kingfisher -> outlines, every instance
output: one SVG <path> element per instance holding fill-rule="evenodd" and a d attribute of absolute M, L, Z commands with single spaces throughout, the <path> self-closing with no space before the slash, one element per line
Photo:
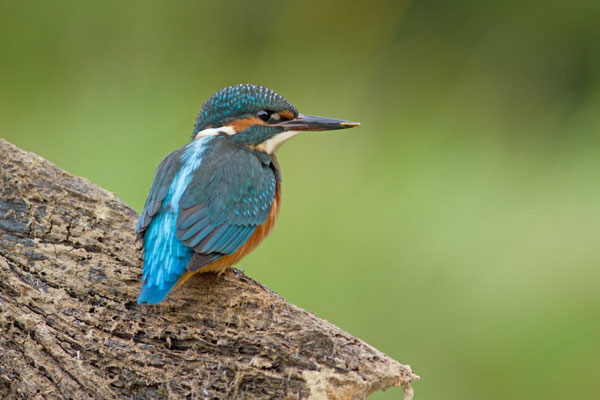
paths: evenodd
<path fill-rule="evenodd" d="M 282 143 L 304 131 L 319 131 L 343 129 L 358 126 L 357 122 L 300 114 L 294 105 L 280 95 L 267 88 L 251 84 L 241 84 L 221 89 L 203 104 L 196 118 L 191 141 L 186 145 L 168 154 L 158 166 L 143 210 L 135 228 L 138 240 L 142 240 L 144 260 L 141 291 L 137 300 L 138 304 L 157 304 L 196 273 L 210 272 L 223 273 L 252 251 L 273 229 L 281 204 L 281 172 L 275 153 Z"/>

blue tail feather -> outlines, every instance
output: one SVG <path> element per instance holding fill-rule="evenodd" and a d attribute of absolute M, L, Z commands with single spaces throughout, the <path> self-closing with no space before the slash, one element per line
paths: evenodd
<path fill-rule="evenodd" d="M 185 271 L 187 264 L 193 255 L 193 250 L 186 246 L 176 237 L 174 228 L 171 224 L 175 217 L 174 213 L 166 211 L 153 220 L 144 237 L 144 265 L 142 290 L 138 298 L 138 304 L 154 304 L 163 300 L 176 284 Z"/>
<path fill-rule="evenodd" d="M 139 296 L 137 300 L 137 304 L 155 304 L 161 302 L 167 295 L 174 286 L 176 282 L 164 289 L 158 288 L 160 287 L 143 285 Z"/>

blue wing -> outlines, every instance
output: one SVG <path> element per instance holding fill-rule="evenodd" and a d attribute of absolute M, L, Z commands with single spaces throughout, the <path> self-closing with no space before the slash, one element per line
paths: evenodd
<path fill-rule="evenodd" d="M 277 177 L 270 165 L 272 159 L 236 144 L 224 137 L 205 137 L 194 141 L 166 157 L 159 166 L 144 209 L 135 230 L 144 240 L 144 255 L 143 286 L 137 303 L 159 303 L 175 285 L 185 270 L 195 271 L 227 254 L 231 254 L 238 250 L 260 224 L 268 217 L 274 197 Z"/>
<path fill-rule="evenodd" d="M 224 255 L 233 254 L 242 246 L 254 232 L 256 227 L 264 223 L 270 213 L 276 188 L 276 177 L 271 166 L 272 158 L 258 157 L 254 151 L 238 145 L 225 138 L 217 138 L 214 144 L 204 156 L 202 164 L 194 171 L 192 180 L 180 200 L 176 236 L 187 246 L 194 249 L 195 254 L 187 269 L 193 272 Z"/>

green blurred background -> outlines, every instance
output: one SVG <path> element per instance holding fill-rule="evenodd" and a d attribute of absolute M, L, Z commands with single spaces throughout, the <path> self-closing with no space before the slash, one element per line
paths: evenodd
<path fill-rule="evenodd" d="M 418 399 L 599 399 L 600 387 L 600 3 L 596 1 L 373 1 L 365 2 L 335 1 L 176 1 L 100 2 L 0 1 L 0 136 L 112 191 L 140 212 L 156 166 L 164 155 L 188 141 L 197 109 L 209 95 L 227 85 L 249 82 L 268 86 L 289 98 L 302 112 L 361 121 L 362 127 L 348 131 L 306 135 L 293 139 L 278 151 L 284 178 L 283 205 L 278 225 L 271 237 L 240 265 L 249 274 L 298 305 L 334 323 L 404 363 L 409 363 L 423 379 L 414 385 Z M 401 399 L 400 388 L 373 395 L 374 399 Z"/>

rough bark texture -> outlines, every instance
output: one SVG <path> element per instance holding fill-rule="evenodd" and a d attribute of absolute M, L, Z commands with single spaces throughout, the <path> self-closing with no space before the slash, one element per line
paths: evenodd
<path fill-rule="evenodd" d="M 225 398 L 240 399 L 268 398 L 361 399 L 376 390 L 405 385 L 418 378 L 410 369 L 327 322 L 293 305 L 238 270 L 231 277 L 207 274 L 193 279 L 158 306 L 138 306 L 135 301 L 140 285 L 141 251 L 134 243 L 133 226 L 138 215 L 114 195 L 81 178 L 72 176 L 38 156 L 21 150 L 0 139 L 0 357 L 0 395 L 5 398 L 42 399 L 50 398 L 103 399 Z"/>

